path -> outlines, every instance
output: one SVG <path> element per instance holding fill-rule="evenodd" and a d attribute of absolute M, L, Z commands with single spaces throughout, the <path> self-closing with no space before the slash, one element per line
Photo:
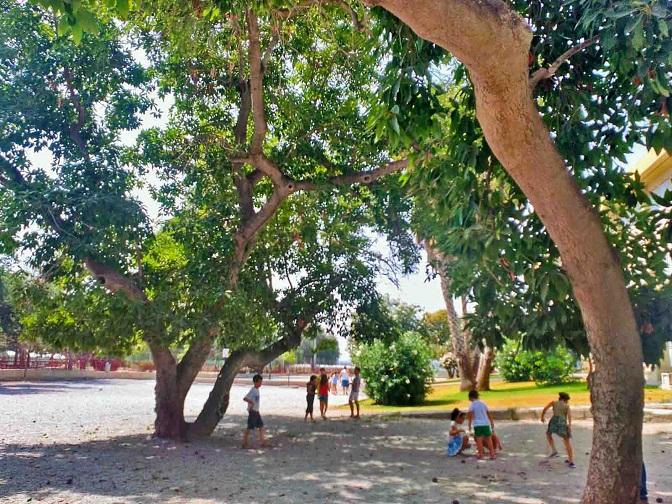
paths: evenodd
<path fill-rule="evenodd" d="M 244 421 L 244 405 L 240 399 L 248 387 L 234 387 L 232 406 L 212 440 L 184 445 L 150 439 L 152 416 L 152 384 L 147 382 L 102 381 L 18 384 L 0 389 L 0 502 L 91 503 L 101 504 L 124 503 L 285 503 L 304 502 L 445 503 L 457 499 L 461 504 L 510 503 L 526 504 L 578 502 L 585 477 L 586 449 L 590 444 L 590 422 L 575 426 L 578 469 L 570 470 L 558 459 L 550 461 L 543 456 L 543 427 L 538 423 L 510 422 L 497 425 L 507 452 L 495 462 L 478 463 L 472 459 L 447 459 L 443 454 L 445 421 L 432 420 L 364 418 L 359 422 L 344 418 L 309 425 L 288 414 L 301 415 L 304 398 L 302 388 L 262 388 L 262 412 L 271 432 L 274 449 L 243 451 L 238 448 Z M 650 424 L 646 426 L 645 454 L 649 467 L 652 495 L 672 504 L 672 476 L 669 471 L 669 454 L 672 450 L 672 425 Z M 186 409 L 192 415 L 207 395 L 209 387 L 196 385 Z"/>

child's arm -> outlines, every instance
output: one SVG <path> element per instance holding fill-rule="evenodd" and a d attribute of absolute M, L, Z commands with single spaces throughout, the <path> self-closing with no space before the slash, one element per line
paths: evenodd
<path fill-rule="evenodd" d="M 462 432 L 462 429 L 458 429 L 456 425 L 452 425 L 450 430 L 449 433 L 450 436 L 454 436 L 458 435 L 461 430 Z"/>
<path fill-rule="evenodd" d="M 544 423 L 545 421 L 545 415 L 548 410 L 549 409 L 553 406 L 553 402 L 551 401 L 546 405 L 542 411 L 541 418 L 541 422 Z"/>
<path fill-rule="evenodd" d="M 568 430 L 571 432 L 572 421 L 571 416 L 571 409 L 568 408 L 567 415 Z"/>
<path fill-rule="evenodd" d="M 487 410 L 487 414 L 491 424 L 492 430 L 494 433 L 495 426 L 494 419 L 489 409 Z"/>

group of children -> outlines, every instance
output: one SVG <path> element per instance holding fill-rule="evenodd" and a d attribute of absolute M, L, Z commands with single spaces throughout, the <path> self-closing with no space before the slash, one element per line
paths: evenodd
<path fill-rule="evenodd" d="M 500 438 L 495 434 L 494 419 L 486 404 L 479 399 L 479 392 L 470 390 L 469 395 L 470 406 L 467 413 L 456 408 L 451 412 L 451 423 L 448 440 L 447 449 L 448 456 L 456 456 L 471 446 L 469 435 L 463 426 L 466 418 L 468 425 L 468 432 L 472 432 L 473 424 L 473 435 L 476 445 L 476 457 L 481 460 L 484 455 L 484 448 L 487 448 L 491 460 L 496 459 L 496 452 L 503 449 Z M 552 408 L 553 416 L 549 422 L 546 434 L 548 443 L 551 450 L 550 457 L 557 457 L 558 453 L 553 440 L 554 433 L 563 439 L 567 453 L 567 459 L 565 463 L 571 468 L 575 468 L 571 438 L 571 414 L 568 402 L 570 398 L 568 394 L 561 392 L 558 401 L 553 401 L 546 405 L 541 414 L 541 422 L 545 422 L 546 412 Z"/>
<path fill-rule="evenodd" d="M 328 407 L 328 401 L 330 390 L 329 379 L 324 368 L 320 368 L 319 383 L 317 375 L 311 375 L 309 380 L 306 385 L 307 391 L 306 397 L 307 405 L 304 418 L 306 422 L 310 416 L 311 423 L 315 421 L 313 417 L 313 407 L 316 391 L 318 395 L 320 404 L 320 411 L 321 417 L 325 420 L 327 419 L 326 414 Z M 360 370 L 357 366 L 354 369 L 354 377 L 350 384 L 350 378 L 346 367 L 340 372 L 342 386 L 345 393 L 350 388 L 348 401 L 352 418 L 359 418 L 360 414 L 359 395 L 361 385 Z M 335 385 L 332 389 L 332 394 L 334 394 Z M 337 376 L 335 373 L 331 376 Z"/>
<path fill-rule="evenodd" d="M 249 448 L 249 436 L 252 431 L 258 431 L 258 439 L 260 446 L 267 446 L 265 439 L 264 425 L 259 411 L 260 397 L 259 389 L 262 385 L 263 377 L 257 373 L 253 378 L 253 386 L 243 399 L 248 405 L 248 413 L 247 428 L 243 434 L 242 448 Z M 317 375 L 311 375 L 306 385 L 307 392 L 306 397 L 307 404 L 304 418 L 306 422 L 310 416 L 311 422 L 315 422 L 313 415 L 313 410 L 315 395 L 319 397 L 321 417 L 325 420 L 328 407 L 328 399 L 330 391 L 329 378 L 324 368 L 320 368 L 319 383 Z M 341 372 L 341 381 L 344 391 L 350 389 L 348 401 L 351 413 L 351 418 L 359 418 L 360 414 L 359 395 L 361 384 L 360 371 L 359 367 L 354 367 L 354 376 L 351 381 L 346 367 Z"/>

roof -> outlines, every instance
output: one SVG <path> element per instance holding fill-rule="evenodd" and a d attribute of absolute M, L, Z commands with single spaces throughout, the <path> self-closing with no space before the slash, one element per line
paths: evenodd
<path fill-rule="evenodd" d="M 672 157 L 668 151 L 663 149 L 657 154 L 652 148 L 628 170 L 634 172 L 639 172 L 640 178 L 645 185 L 647 191 L 654 191 L 661 185 L 672 177 Z"/>

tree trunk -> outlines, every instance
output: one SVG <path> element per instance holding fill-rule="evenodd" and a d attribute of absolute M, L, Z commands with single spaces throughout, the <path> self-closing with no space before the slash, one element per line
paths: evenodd
<path fill-rule="evenodd" d="M 429 262 L 436 270 L 439 277 L 450 330 L 451 342 L 454 354 L 458 364 L 460 380 L 460 391 L 466 391 L 474 389 L 476 385 L 476 377 L 475 368 L 472 362 L 472 358 L 470 348 L 470 343 L 468 339 L 469 333 L 463 330 L 461 321 L 455 308 L 451 287 L 451 279 L 447 272 L 447 261 L 441 252 L 433 246 L 432 242 L 426 239 L 425 244 Z"/>
<path fill-rule="evenodd" d="M 495 355 L 494 349 L 486 345 L 480 356 L 476 384 L 476 389 L 480 391 L 485 391 L 490 390 L 490 376 L 492 372 L 493 363 Z"/>
<path fill-rule="evenodd" d="M 448 50 L 467 66 L 475 89 L 477 116 L 489 146 L 510 175 L 525 193 L 558 249 L 582 315 L 596 368 L 591 393 L 594 428 L 593 443 L 583 504 L 635 504 L 637 500 L 642 457 L 641 436 L 643 413 L 643 388 L 642 351 L 633 313 L 617 255 L 607 242 L 599 218 L 570 174 L 535 106 L 529 82 L 528 57 L 532 35 L 524 20 L 500 0 L 484 0 L 477 2 L 462 0 L 376 0 L 368 2 L 382 6 L 397 16 L 421 36 Z"/>
<path fill-rule="evenodd" d="M 179 440 L 185 439 L 186 429 L 186 423 L 184 419 L 184 402 L 187 395 L 178 388 L 177 373 L 177 364 L 169 349 L 156 344 L 149 344 L 156 370 L 155 401 L 155 437 Z"/>
<path fill-rule="evenodd" d="M 215 429 L 220 420 L 222 419 L 228 407 L 230 398 L 230 390 L 238 372 L 245 362 L 246 353 L 241 351 L 234 351 L 227 359 L 219 372 L 215 383 L 202 409 L 194 423 L 189 425 L 187 436 L 190 440 L 209 436 Z"/>

